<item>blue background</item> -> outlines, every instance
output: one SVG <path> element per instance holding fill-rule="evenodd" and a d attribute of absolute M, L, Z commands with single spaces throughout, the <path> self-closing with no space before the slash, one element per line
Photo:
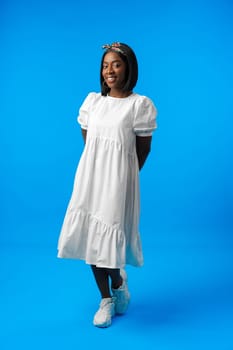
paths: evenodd
<path fill-rule="evenodd" d="M 59 0 L 55 1 L 20 1 L 8 0 L 1 2 L 0 13 L 1 42 L 0 46 L 1 94 L 0 114 L 1 118 L 0 138 L 1 156 L 1 230 L 0 234 L 1 254 L 1 306 L 2 310 L 1 331 L 3 349 L 14 349 L 20 345 L 27 349 L 54 346 L 58 349 L 76 346 L 84 340 L 87 348 L 91 348 L 91 341 L 109 341 L 114 343 L 122 338 L 123 345 L 133 344 L 134 348 L 153 345 L 159 349 L 233 349 L 232 329 L 233 325 L 233 241 L 233 189 L 232 138 L 233 116 L 233 5 L 230 0 L 196 1 L 130 1 L 107 2 Z M 142 269 L 129 268 L 133 298 L 131 308 L 127 316 L 116 321 L 112 328 L 103 333 L 91 324 L 99 299 L 91 274 L 83 262 L 56 260 L 56 245 L 67 204 L 72 190 L 74 174 L 84 145 L 76 118 L 78 110 L 88 91 L 99 91 L 99 66 L 102 53 L 101 45 L 115 41 L 125 42 L 135 50 L 139 63 L 139 79 L 135 92 L 149 96 L 158 108 L 158 129 L 154 134 L 151 154 L 141 174 L 141 231 L 146 266 Z"/>

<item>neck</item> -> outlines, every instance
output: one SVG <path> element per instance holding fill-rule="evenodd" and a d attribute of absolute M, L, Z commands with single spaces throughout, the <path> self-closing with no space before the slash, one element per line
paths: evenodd
<path fill-rule="evenodd" d="M 123 98 L 127 97 L 133 93 L 131 91 L 127 92 L 123 92 L 118 90 L 113 90 L 111 89 L 108 95 L 112 97 Z"/>

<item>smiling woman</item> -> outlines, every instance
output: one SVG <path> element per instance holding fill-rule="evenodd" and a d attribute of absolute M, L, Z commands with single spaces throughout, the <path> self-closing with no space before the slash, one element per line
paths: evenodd
<path fill-rule="evenodd" d="M 128 289 L 126 273 L 123 269 L 127 263 L 139 267 L 144 263 L 139 232 L 139 171 L 142 167 L 149 153 L 153 130 L 156 128 L 156 110 L 151 100 L 144 96 L 134 93 L 133 89 L 137 82 L 138 72 L 136 56 L 130 47 L 124 44 L 116 43 L 107 46 L 101 61 L 101 93 L 90 93 L 85 100 L 80 108 L 78 120 L 81 126 L 85 142 L 85 147 L 76 174 L 73 193 L 66 213 L 59 241 L 59 257 L 85 260 L 91 267 L 102 298 L 100 308 L 94 316 L 94 325 L 100 327 L 109 327 L 114 313 L 121 314 L 125 313 L 128 307 L 130 296 Z M 111 292 L 109 283 L 111 279 Z"/>

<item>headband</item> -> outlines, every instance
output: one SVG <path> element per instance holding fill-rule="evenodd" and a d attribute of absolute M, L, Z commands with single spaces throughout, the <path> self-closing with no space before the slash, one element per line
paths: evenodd
<path fill-rule="evenodd" d="M 122 50 L 121 46 L 122 46 L 119 42 L 115 42 L 111 44 L 106 44 L 102 46 L 102 48 L 108 50 L 112 50 L 120 53 L 124 55 L 126 55 L 126 53 Z"/>

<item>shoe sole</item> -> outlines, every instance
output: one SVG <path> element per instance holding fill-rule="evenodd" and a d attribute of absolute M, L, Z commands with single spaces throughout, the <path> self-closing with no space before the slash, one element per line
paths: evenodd
<path fill-rule="evenodd" d="M 107 327 L 111 326 L 112 322 L 110 322 L 105 324 L 99 325 L 101 324 L 95 324 L 93 321 L 94 326 L 100 328 L 109 328 Z"/>

